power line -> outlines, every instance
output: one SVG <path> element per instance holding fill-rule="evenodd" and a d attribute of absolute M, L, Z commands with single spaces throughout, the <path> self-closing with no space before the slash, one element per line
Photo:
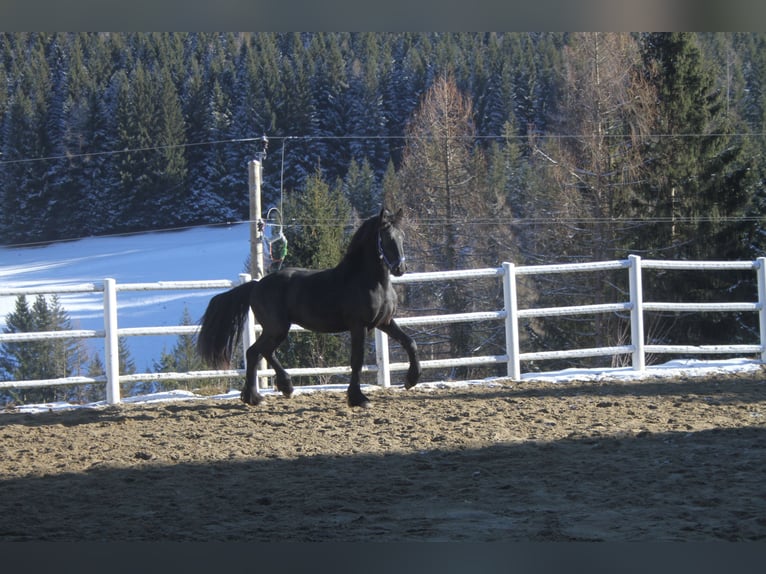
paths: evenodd
<path fill-rule="evenodd" d="M 251 138 L 240 138 L 225 140 L 216 140 L 204 142 L 168 145 L 160 145 L 135 148 L 127 148 L 116 150 L 76 153 L 78 154 L 68 153 L 44 157 L 30 158 L 23 158 L 11 160 L 0 160 L 0 165 L 26 163 L 44 161 L 53 161 L 65 159 L 88 158 L 103 156 L 150 151 L 160 151 L 170 149 L 193 147 L 197 146 L 214 145 L 233 143 L 243 143 L 260 140 L 260 136 Z"/>
<path fill-rule="evenodd" d="M 412 225 L 419 228 L 430 228 L 448 226 L 475 227 L 486 228 L 490 226 L 517 227 L 548 225 L 582 225 L 602 223 L 633 225 L 702 223 L 763 222 L 765 217 L 753 216 L 728 216 L 716 217 L 710 216 L 694 217 L 690 216 L 631 218 L 593 217 L 569 217 L 552 214 L 547 217 L 513 218 L 473 218 L 466 220 L 457 220 L 453 218 L 409 218 Z M 150 229 L 148 230 L 89 236 L 35 242 L 0 245 L 0 248 L 10 249 L 61 244 L 79 240 L 138 236 L 150 233 L 161 233 L 206 228 L 228 227 L 249 224 L 253 222 L 245 219 L 215 223 L 205 223 L 192 225 Z M 306 227 L 338 226 L 349 223 L 347 219 L 329 218 L 292 218 L 282 223 L 282 228 L 296 230 Z"/>
<path fill-rule="evenodd" d="M 37 162 L 67 160 L 143 152 L 162 151 L 172 149 L 255 142 L 260 140 L 261 136 L 167 145 L 159 145 L 111 150 L 75 153 L 64 153 L 55 155 L 31 158 L 21 158 L 9 160 L 0 160 L 0 165 L 8 165 Z M 270 140 L 280 141 L 299 140 L 306 142 L 317 141 L 376 140 L 420 140 L 431 141 L 443 138 L 439 136 L 417 135 L 371 135 L 329 135 L 317 136 L 313 135 L 295 136 L 269 136 Z M 593 134 L 543 134 L 525 135 L 521 134 L 505 135 L 485 135 L 443 136 L 452 139 L 475 141 L 480 140 L 492 140 L 501 141 L 509 139 L 525 140 L 531 137 L 536 140 L 577 139 L 602 138 L 611 139 L 623 139 L 627 137 L 622 134 Z M 736 133 L 692 133 L 670 134 L 646 134 L 645 139 L 659 139 L 676 138 L 681 139 L 727 137 L 744 137 L 755 138 L 766 137 L 766 132 L 738 132 Z"/>

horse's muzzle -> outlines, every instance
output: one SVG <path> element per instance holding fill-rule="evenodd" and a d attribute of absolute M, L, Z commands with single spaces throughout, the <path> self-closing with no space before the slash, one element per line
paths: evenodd
<path fill-rule="evenodd" d="M 406 266 L 404 262 L 405 261 L 401 261 L 391 269 L 392 274 L 397 277 L 402 276 L 406 271 Z"/>

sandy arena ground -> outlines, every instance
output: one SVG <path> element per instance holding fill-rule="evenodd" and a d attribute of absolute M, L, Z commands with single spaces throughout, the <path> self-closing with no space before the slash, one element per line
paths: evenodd
<path fill-rule="evenodd" d="M 348 409 L 343 394 L 335 392 L 301 393 L 290 399 L 271 395 L 256 409 L 235 400 L 197 400 L 31 414 L 0 413 L 0 541 L 33 540 L 79 541 L 83 540 L 396 541 L 457 540 L 461 541 L 634 540 L 766 540 L 766 373 L 633 382 L 503 383 L 444 388 L 384 389 L 370 391 L 370 409 Z"/>

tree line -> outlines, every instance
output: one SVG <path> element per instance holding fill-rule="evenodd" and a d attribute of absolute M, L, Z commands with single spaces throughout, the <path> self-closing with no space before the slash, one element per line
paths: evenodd
<path fill-rule="evenodd" d="M 0 344 L 0 381 L 48 380 L 82 376 L 92 378 L 105 377 L 105 367 L 99 351 L 93 351 L 83 339 L 63 337 L 37 341 L 8 342 Z M 6 317 L 5 333 L 45 332 L 64 332 L 72 329 L 71 319 L 57 296 L 37 295 L 31 304 L 25 295 L 18 295 L 14 308 Z M 0 389 L 0 406 L 65 401 L 73 403 L 86 403 L 106 400 L 106 391 L 103 383 L 80 383 L 64 386 L 59 385 Z M 171 349 L 163 348 L 158 358 L 153 360 L 152 371 L 158 373 L 198 371 L 210 368 L 198 356 L 195 349 L 195 338 L 191 335 L 180 335 Z M 180 381 L 155 381 L 150 374 L 145 381 L 122 384 L 121 396 L 127 396 L 180 388 L 190 390 L 188 384 Z M 120 375 L 136 374 L 137 369 L 126 337 L 118 337 L 118 358 Z M 212 379 L 204 388 L 219 391 L 228 390 L 228 381 Z M 185 308 L 178 324 L 191 326 L 196 322 Z"/>
<path fill-rule="evenodd" d="M 583 118 L 584 108 L 577 106 L 572 83 L 598 61 L 602 75 L 576 87 L 596 89 L 607 81 L 633 82 L 639 69 L 660 93 L 644 103 L 642 113 L 663 115 L 654 123 L 643 121 L 654 136 L 673 137 L 674 151 L 663 145 L 655 160 L 680 164 L 696 161 L 695 152 L 708 146 L 700 136 L 719 132 L 714 118 L 704 118 L 714 95 L 735 132 L 751 136 L 763 133 L 764 109 L 763 34 L 600 34 L 589 49 L 582 35 L 554 33 L 8 33 L 0 34 L 0 195 L 4 207 L 0 221 L 0 238 L 4 245 L 247 219 L 245 166 L 257 150 L 257 139 L 265 133 L 272 141 L 264 168 L 265 205 L 276 202 L 279 193 L 301 192 L 308 176 L 318 171 L 330 183 L 347 178 L 352 166 L 369 168 L 378 197 L 387 171 L 401 169 L 409 120 L 435 80 L 450 74 L 460 92 L 471 100 L 472 145 L 488 150 L 493 143 L 505 149 L 511 141 L 521 147 L 526 166 L 541 158 L 536 149 L 587 133 L 598 125 Z M 671 105 L 696 110 L 695 115 L 672 113 Z M 626 76 L 602 76 L 610 65 Z M 616 133 L 603 133 L 606 143 L 616 143 Z M 533 198 L 545 193 L 538 182 L 531 192 Z M 623 63 L 615 63 L 615 50 L 623 51 Z"/>
<path fill-rule="evenodd" d="M 246 166 L 264 133 L 271 141 L 264 165 L 264 206 L 281 204 L 290 251 L 286 265 L 333 266 L 356 221 L 375 212 L 383 201 L 408 208 L 408 259 L 424 270 L 497 265 L 505 259 L 520 264 L 613 259 L 633 253 L 652 258 L 703 259 L 753 259 L 763 253 L 766 35 L 754 33 L 394 33 L 190 34 L 7 34 L 2 36 L 0 73 L 2 242 L 20 243 L 70 237 L 247 219 Z M 654 341 L 736 342 L 757 328 L 748 314 L 702 318 L 659 314 L 647 321 Z M 549 348 L 621 342 L 627 319 L 615 313 L 585 326 L 582 321 L 531 321 L 521 329 L 526 343 Z M 520 295 L 531 305 L 546 306 L 622 300 L 627 280 L 616 275 L 602 279 L 580 278 L 562 287 L 544 277 L 520 285 Z M 754 280 L 744 273 L 716 279 L 679 273 L 656 276 L 655 300 L 740 298 L 754 300 Z M 447 283 L 436 290 L 402 289 L 403 304 L 412 310 L 470 311 L 498 297 L 498 285 L 481 285 L 466 289 Z M 454 356 L 467 349 L 492 351 L 502 339 L 495 331 L 455 325 L 421 335 L 431 356 Z M 310 352 L 327 358 L 327 348 Z"/>

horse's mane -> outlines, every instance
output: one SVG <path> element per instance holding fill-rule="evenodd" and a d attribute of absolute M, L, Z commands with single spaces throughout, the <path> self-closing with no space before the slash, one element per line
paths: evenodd
<path fill-rule="evenodd" d="M 380 215 L 375 215 L 365 220 L 354 233 L 348 245 L 344 259 L 349 259 L 359 252 L 363 250 L 370 234 L 376 229 L 380 219 Z"/>

